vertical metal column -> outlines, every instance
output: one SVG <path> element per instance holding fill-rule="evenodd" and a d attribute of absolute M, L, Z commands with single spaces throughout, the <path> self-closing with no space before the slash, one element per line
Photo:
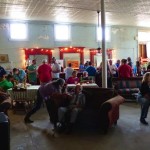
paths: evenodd
<path fill-rule="evenodd" d="M 103 88 L 107 88 L 107 62 L 106 57 L 105 42 L 105 7 L 104 0 L 101 0 L 101 20 L 102 34 L 102 86 Z"/>

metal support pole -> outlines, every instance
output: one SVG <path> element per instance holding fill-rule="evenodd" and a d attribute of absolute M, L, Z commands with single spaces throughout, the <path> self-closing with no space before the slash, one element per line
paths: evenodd
<path fill-rule="evenodd" d="M 104 0 L 101 0 L 101 21 L 102 35 L 102 86 L 103 88 L 107 88 L 107 62 L 106 57 L 105 42 L 105 7 Z"/>

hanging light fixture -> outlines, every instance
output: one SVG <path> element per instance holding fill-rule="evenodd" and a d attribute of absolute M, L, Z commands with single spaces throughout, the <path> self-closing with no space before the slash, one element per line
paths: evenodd
<path fill-rule="evenodd" d="M 98 49 L 97 47 L 98 52 L 99 54 L 101 49 L 100 45 L 100 41 L 98 39 Z M 100 11 L 98 10 L 97 9 L 98 19 L 98 29 L 100 28 L 99 21 L 99 15 Z M 98 31 L 99 31 L 100 30 L 98 30 Z"/>

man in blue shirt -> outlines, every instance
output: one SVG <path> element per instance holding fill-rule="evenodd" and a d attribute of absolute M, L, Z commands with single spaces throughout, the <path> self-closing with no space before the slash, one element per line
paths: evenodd
<path fill-rule="evenodd" d="M 89 62 L 89 66 L 86 68 L 86 72 L 87 71 L 89 76 L 95 77 L 96 73 L 96 69 L 93 67 L 91 62 Z"/>
<path fill-rule="evenodd" d="M 13 75 L 15 80 L 16 80 L 20 83 L 21 83 L 25 80 L 26 76 L 26 74 L 24 70 L 15 68 L 13 70 Z"/>

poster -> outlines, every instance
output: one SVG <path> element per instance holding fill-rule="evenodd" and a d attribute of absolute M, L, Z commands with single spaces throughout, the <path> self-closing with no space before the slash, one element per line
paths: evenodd
<path fill-rule="evenodd" d="M 4 63 L 9 61 L 8 58 L 8 54 L 0 54 L 0 63 Z"/>
<path fill-rule="evenodd" d="M 70 62 L 72 64 L 72 68 L 75 69 L 79 69 L 79 61 L 77 60 L 68 60 L 67 63 L 67 67 Z"/>

